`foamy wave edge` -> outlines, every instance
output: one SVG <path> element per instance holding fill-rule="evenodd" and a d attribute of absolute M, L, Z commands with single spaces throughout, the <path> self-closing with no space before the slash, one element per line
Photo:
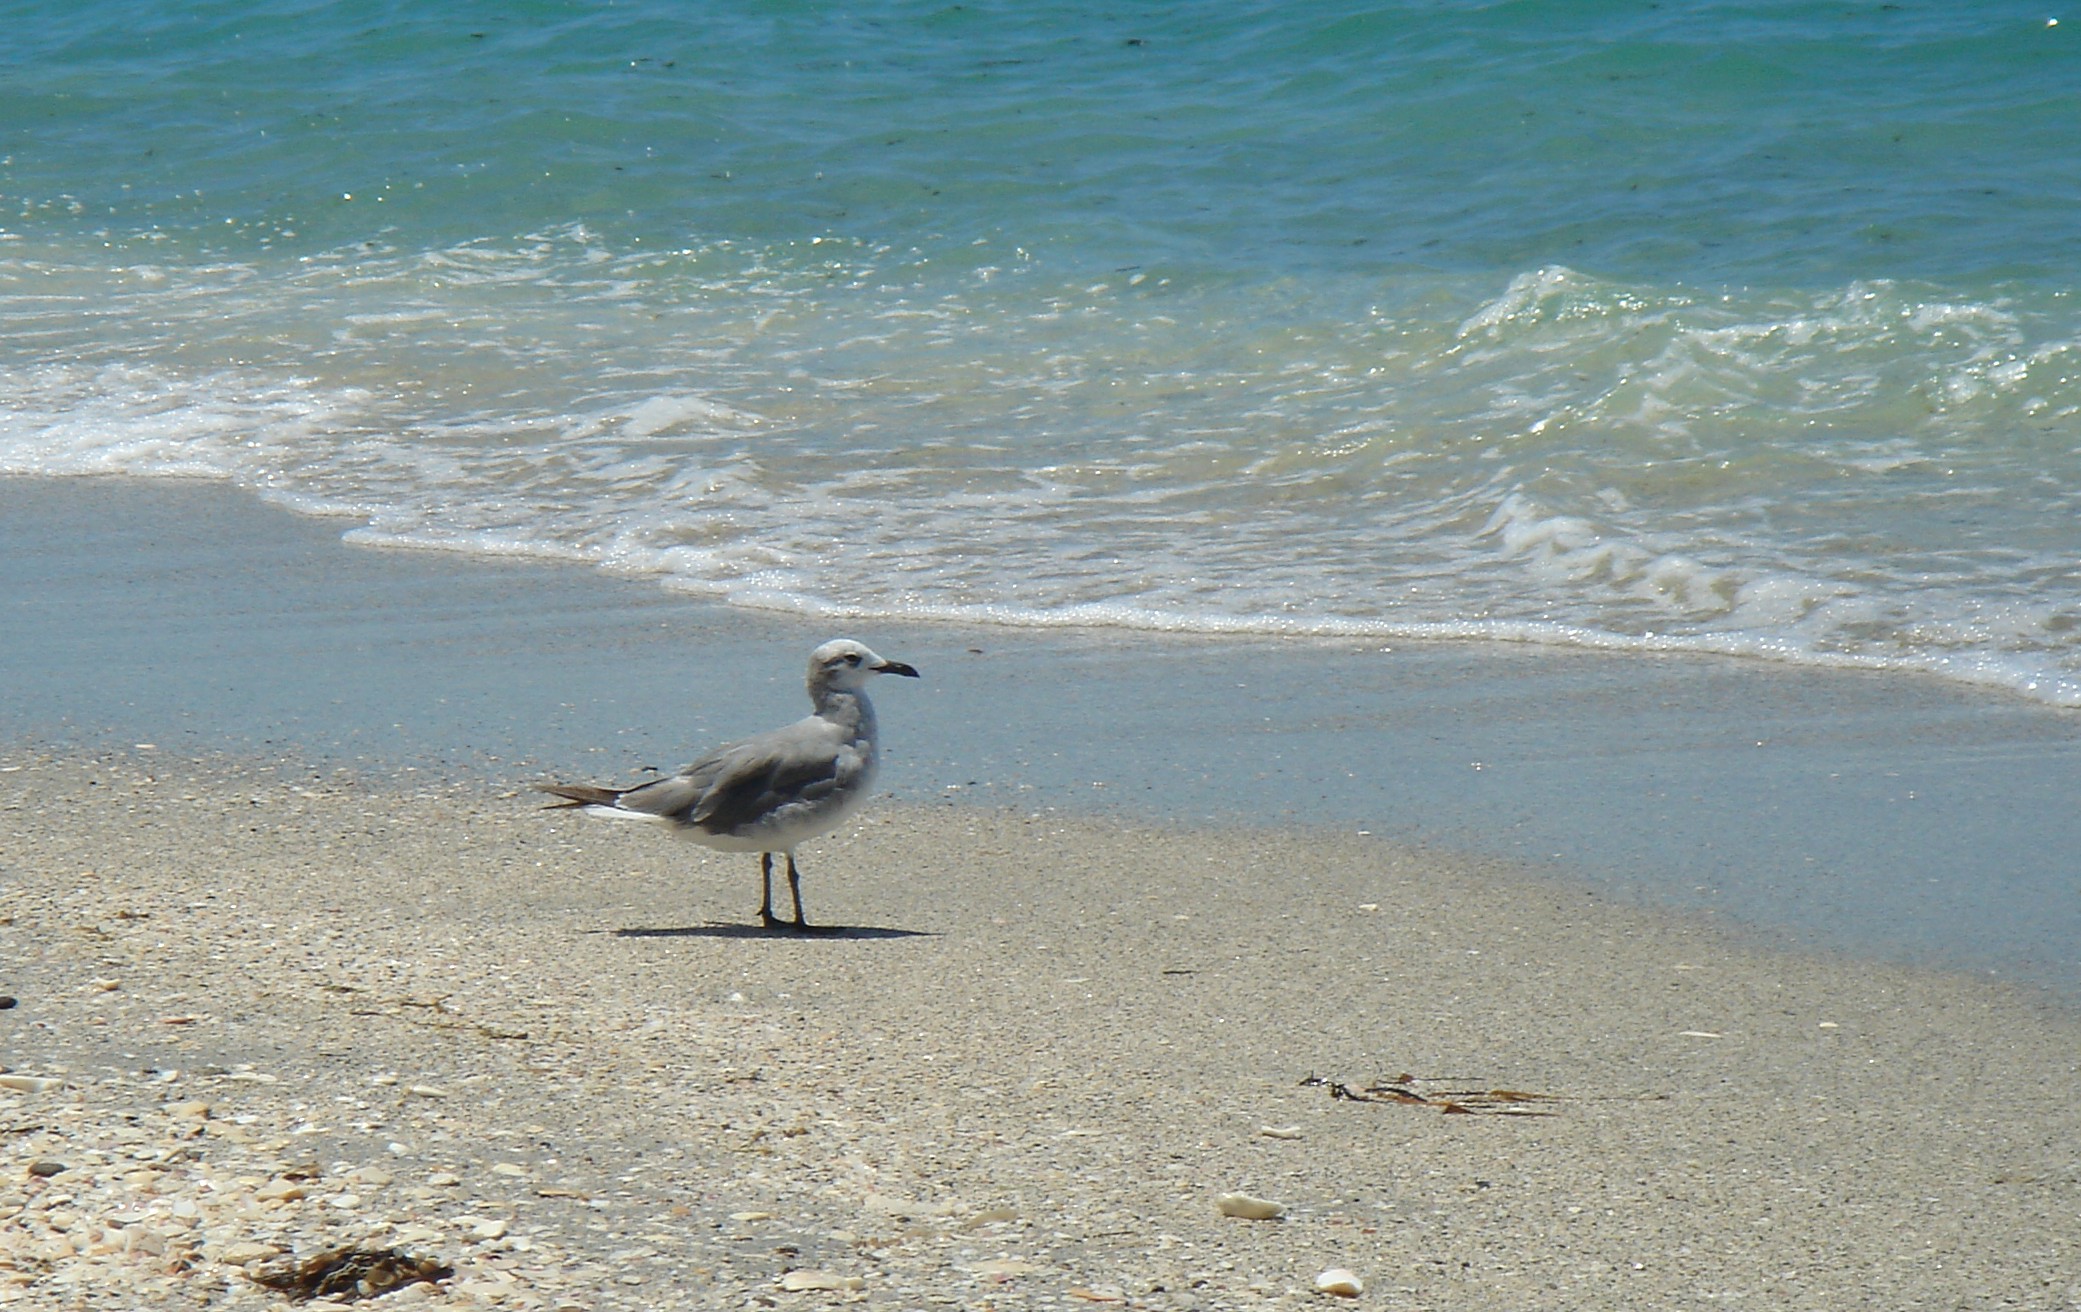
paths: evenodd
<path fill-rule="evenodd" d="M 1891 656 L 1811 650 L 1780 638 L 1756 634 L 1626 634 L 1552 622 L 1506 620 L 1400 621 L 1328 616 L 1237 616 L 1177 613 L 1113 603 L 1084 603 L 1046 609 L 988 604 L 951 604 L 912 599 L 895 604 L 862 605 L 754 585 L 736 586 L 608 562 L 603 552 L 503 535 L 493 537 L 400 532 L 364 526 L 346 531 L 342 540 L 352 545 L 505 559 L 520 558 L 586 565 L 615 578 L 652 581 L 669 592 L 742 609 L 852 622 L 896 622 L 1042 630 L 1108 630 L 1177 636 L 1387 641 L 1495 642 L 1623 654 L 1694 656 L 1766 661 L 1789 666 L 1882 674 L 1912 674 L 2004 693 L 2059 709 L 2081 709 L 2081 676 L 2027 667 L 2012 658 L 1987 653 L 1925 653 Z M 270 503 L 306 514 L 339 513 L 339 509 L 256 489 Z"/>
<path fill-rule="evenodd" d="M 1187 636 L 1386 641 L 1495 642 L 1623 654 L 1691 656 L 1766 661 L 1790 666 L 1883 674 L 1913 674 L 2006 693 L 2056 708 L 2081 709 L 2081 677 L 2023 667 L 2019 662 L 1986 653 L 1926 654 L 1896 657 L 1808 650 L 1778 638 L 1749 634 L 1626 634 L 1549 622 L 1472 620 L 1450 622 L 1371 620 L 1336 617 L 1185 615 L 1124 605 L 1082 604 L 1047 610 L 986 604 L 952 605 L 915 601 L 896 606 L 851 605 L 795 594 L 753 589 L 731 589 L 662 575 L 663 588 L 743 608 L 838 620 L 990 625 L 999 628 L 1114 630 Z"/>

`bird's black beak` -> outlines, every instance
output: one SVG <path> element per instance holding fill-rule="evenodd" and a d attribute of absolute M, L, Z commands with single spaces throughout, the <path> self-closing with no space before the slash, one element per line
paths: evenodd
<path fill-rule="evenodd" d="M 891 661 L 884 661 L 874 668 L 876 673 L 898 675 L 906 677 L 917 678 L 921 677 L 916 669 L 907 664 Z"/>

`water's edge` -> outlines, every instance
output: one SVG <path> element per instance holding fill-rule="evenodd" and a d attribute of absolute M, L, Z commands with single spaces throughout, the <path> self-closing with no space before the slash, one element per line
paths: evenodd
<path fill-rule="evenodd" d="M 2081 996 L 2081 887 L 2067 854 L 2081 850 L 2081 718 L 1928 678 L 1803 669 L 1725 659 L 1584 652 L 1520 644 L 1356 642 L 876 623 L 855 635 L 925 670 L 926 680 L 882 691 L 887 786 L 903 800 L 953 798 L 1188 823 L 1333 826 L 1545 866 L 1665 905 L 1709 910 L 1793 941 L 1981 973 Z M 548 774 L 622 778 L 800 713 L 801 657 L 834 628 L 829 622 L 721 607 L 573 565 L 348 548 L 336 523 L 291 516 L 218 484 L 117 479 L 0 479 L 0 671 L 13 695 L 0 703 L 0 734 L 11 740 L 310 758 L 372 768 L 484 773 L 524 784 Z"/>

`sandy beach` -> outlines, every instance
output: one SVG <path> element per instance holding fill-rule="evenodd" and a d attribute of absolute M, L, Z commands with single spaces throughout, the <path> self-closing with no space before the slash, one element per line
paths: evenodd
<path fill-rule="evenodd" d="M 8 9 L 0 217 L 0 1312 L 377 1309 L 1299 1312 L 2081 1312 L 2081 300 L 2075 256 L 2074 21 L 2023 6 L 1530 4 L 1134 6 L 202 5 L 34 0 Z M 684 816 L 718 842 L 803 842 L 800 853 L 717 853 L 547 801 Z M 759 856 L 786 856 L 774 901 L 800 933 L 761 913 Z"/>
<path fill-rule="evenodd" d="M 1371 839 L 1293 831 L 1140 828 L 1002 809 L 890 804 L 804 854 L 810 913 L 848 931 L 814 939 L 754 932 L 754 861 L 687 850 L 645 831 L 541 811 L 523 783 L 188 760 L 155 748 L 92 758 L 12 746 L 0 754 L 6 912 L 0 920 L 5 1086 L 0 1088 L 0 1304 L 36 1308 L 268 1307 L 285 1301 L 254 1277 L 340 1245 L 424 1259 L 453 1273 L 385 1295 L 382 1306 L 610 1308 L 808 1306 L 1241 1308 L 1332 1303 L 1316 1276 L 1343 1267 L 1365 1282 L 1359 1305 L 1400 1308 L 2062 1308 L 2081 1302 L 2081 1110 L 2070 1095 L 2081 1047 L 2077 1017 L 2033 994 L 1943 974 L 1764 950 L 1715 927 Z M 1221 1216 L 1228 1192 L 1283 1204 L 1279 1220 Z"/>

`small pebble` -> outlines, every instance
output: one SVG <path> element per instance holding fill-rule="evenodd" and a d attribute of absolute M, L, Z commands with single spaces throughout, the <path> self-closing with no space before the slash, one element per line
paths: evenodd
<path fill-rule="evenodd" d="M 13 996 L 7 995 L 0 995 L 0 1010 L 12 1009 L 18 1005 L 18 999 Z"/>
<path fill-rule="evenodd" d="M 42 1178 L 54 1177 L 70 1169 L 69 1164 L 52 1159 L 43 1158 L 33 1160 L 28 1163 L 27 1170 L 31 1176 Z"/>

